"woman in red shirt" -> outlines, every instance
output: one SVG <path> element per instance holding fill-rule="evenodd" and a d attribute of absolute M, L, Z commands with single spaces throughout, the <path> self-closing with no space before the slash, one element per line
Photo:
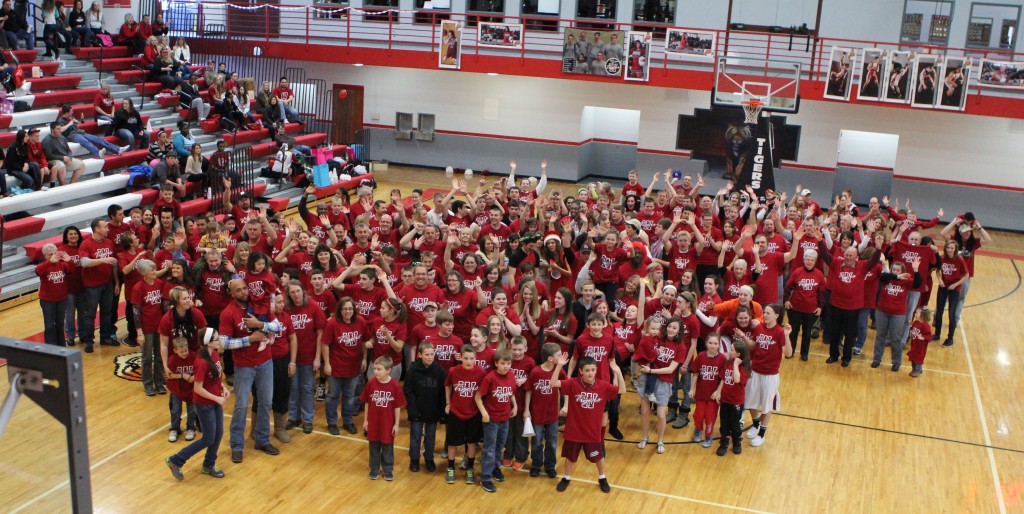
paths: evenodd
<path fill-rule="evenodd" d="M 542 309 L 539 301 L 537 289 L 534 281 L 522 282 L 518 300 L 513 308 L 521 320 L 522 336 L 527 340 L 527 355 L 537 361 L 540 357 L 540 332 L 543 325 L 542 314 Z"/>
<path fill-rule="evenodd" d="M 956 241 L 950 240 L 945 243 L 938 268 L 937 306 L 934 321 L 934 333 L 931 340 L 936 341 L 940 339 L 943 316 L 943 312 L 946 308 L 947 300 L 949 305 L 949 330 L 943 346 L 948 347 L 953 345 L 953 338 L 958 321 L 956 307 L 959 301 L 961 285 L 969 278 L 966 262 L 959 254 L 960 247 Z"/>
<path fill-rule="evenodd" d="M 360 376 L 367 369 L 366 360 L 367 348 L 361 342 L 370 338 L 367 323 L 357 314 L 354 301 L 349 297 L 344 297 L 338 303 L 333 316 L 326 323 L 321 341 L 325 374 L 328 375 L 329 385 L 325 408 L 328 430 L 334 435 L 338 435 L 338 400 L 342 400 L 341 412 L 343 428 L 350 434 L 358 433 L 353 419 L 356 414 L 356 391 Z"/>
<path fill-rule="evenodd" d="M 47 242 L 42 249 L 43 261 L 36 266 L 35 272 L 40 279 L 39 300 L 43 315 L 44 327 L 44 343 L 59 346 L 65 346 L 65 339 L 62 325 L 65 319 L 68 294 L 68 275 L 76 266 L 67 253 L 59 251 L 55 245 Z"/>
<path fill-rule="evenodd" d="M 467 289 L 462 275 L 456 271 L 449 271 L 446 276 L 446 287 L 444 291 L 444 302 L 440 307 L 448 311 L 453 315 L 455 322 L 453 334 L 464 342 L 468 342 L 472 326 L 478 310 L 487 306 L 480 287 L 482 282 L 479 278 L 473 282 L 474 290 Z"/>
<path fill-rule="evenodd" d="M 382 356 L 390 357 L 395 364 L 390 373 L 392 377 L 397 380 L 401 374 L 402 353 L 407 336 L 407 307 L 402 301 L 396 298 L 388 298 L 380 304 L 379 317 L 372 321 L 372 326 L 376 327 L 371 338 L 367 339 L 366 346 L 371 352 L 373 361 Z M 368 378 L 373 378 L 372 370 L 367 371 Z"/>
<path fill-rule="evenodd" d="M 891 346 L 892 364 L 892 371 L 898 371 L 901 365 L 904 341 L 902 335 L 908 319 L 907 298 L 910 291 L 921 286 L 922 278 L 919 272 L 920 258 L 911 259 L 912 274 L 907 272 L 902 262 L 894 262 L 890 269 L 883 255 L 880 260 L 882 268 L 880 276 L 881 291 L 876 309 L 876 338 L 874 348 L 874 355 L 871 367 L 878 368 L 886 347 Z"/>
<path fill-rule="evenodd" d="M 153 396 L 156 392 L 156 385 L 165 383 L 164 368 L 155 358 L 158 353 L 157 348 L 160 343 L 159 326 L 163 316 L 163 283 L 157 276 L 157 270 L 153 261 L 144 258 L 133 262 L 135 271 L 140 277 L 131 288 L 125 287 L 130 316 L 135 320 L 134 324 L 143 332 L 142 362 L 143 366 L 142 374 L 144 390 L 147 396 Z"/>
<path fill-rule="evenodd" d="M 121 272 L 123 287 L 125 294 L 127 321 L 127 333 L 122 343 L 128 346 L 138 347 L 138 328 L 135 317 L 129 314 L 134 312 L 131 294 L 134 287 L 141 279 L 141 274 L 136 267 L 137 263 L 142 259 L 151 258 L 148 250 L 141 246 L 139 238 L 129 231 L 122 234 L 120 241 L 121 250 L 118 254 L 119 266 Z"/>
<path fill-rule="evenodd" d="M 298 426 L 301 414 L 303 432 L 307 434 L 312 433 L 314 410 L 314 375 L 321 367 L 321 344 L 326 318 L 319 306 L 309 302 L 301 281 L 293 279 L 287 282 L 284 314 L 296 340 L 296 345 L 291 347 L 288 374 L 291 378 L 288 414 L 288 427 Z"/>
<path fill-rule="evenodd" d="M 123 23 L 117 36 L 115 36 L 115 40 L 119 46 L 127 46 L 132 56 L 141 56 L 145 40 L 139 35 L 139 24 L 136 22 L 131 14 L 126 14 Z"/>
<path fill-rule="evenodd" d="M 557 290 L 554 295 L 553 307 L 542 317 L 544 321 L 544 333 L 545 341 L 559 344 L 562 352 L 568 352 L 577 328 L 577 321 L 572 311 L 572 307 L 574 300 L 572 293 L 568 288 L 562 287 Z"/>
<path fill-rule="evenodd" d="M 66 277 L 66 284 L 67 294 L 64 323 L 64 333 L 67 346 L 73 346 L 77 333 L 77 327 L 76 316 L 84 312 L 85 304 L 84 290 L 81 279 L 81 269 L 78 265 L 80 259 L 79 246 L 82 240 L 81 233 L 77 227 L 69 226 L 64 229 L 62 237 L 62 244 L 58 247 L 58 251 L 66 253 L 74 265 Z"/>

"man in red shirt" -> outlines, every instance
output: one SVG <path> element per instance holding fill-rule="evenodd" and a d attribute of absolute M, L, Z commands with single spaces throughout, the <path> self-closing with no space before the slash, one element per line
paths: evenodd
<path fill-rule="evenodd" d="M 100 345 L 118 346 L 111 313 L 114 308 L 114 291 L 117 284 L 115 270 L 118 263 L 113 242 L 107 237 L 109 232 L 108 223 L 102 219 L 94 219 L 91 224 L 92 236 L 85 239 L 79 247 L 80 263 L 82 270 L 82 282 L 84 287 L 85 301 L 84 313 L 78 317 L 78 326 L 79 337 L 85 345 L 85 353 L 93 352 L 95 320 L 98 307 L 100 314 Z"/>
<path fill-rule="evenodd" d="M 867 274 L 878 260 L 880 253 L 876 252 L 870 261 L 859 261 L 856 246 L 850 246 L 844 252 L 842 261 L 831 261 L 830 253 L 825 253 L 820 257 L 830 262 L 829 274 L 827 281 L 831 291 L 828 308 L 829 312 L 828 340 L 830 344 L 830 355 L 826 362 L 831 365 L 840 359 L 840 344 L 842 341 L 842 367 L 847 367 L 852 359 L 852 352 L 856 338 L 859 313 L 864 301 L 863 286 Z"/>
<path fill-rule="evenodd" d="M 429 302 L 438 305 L 445 301 L 444 293 L 435 285 L 429 282 L 428 268 L 421 264 L 414 267 L 414 282 L 408 286 L 404 287 L 398 292 L 398 296 L 408 308 L 407 326 L 410 330 L 417 325 L 422 324 L 424 318 L 423 311 Z"/>
<path fill-rule="evenodd" d="M 562 456 L 565 460 L 563 477 L 555 489 L 561 493 L 569 486 L 572 470 L 581 450 L 585 453 L 586 458 L 597 466 L 600 489 L 606 493 L 610 493 L 610 486 L 605 475 L 605 463 L 601 432 L 604 410 L 607 403 L 615 399 L 626 392 L 625 383 L 621 371 L 613 358 L 610 363 L 617 387 L 609 382 L 597 379 L 597 363 L 591 357 L 585 357 L 579 361 L 580 375 L 570 380 L 561 380 L 561 370 L 568 362 L 568 356 L 564 353 L 559 356 L 559 365 L 554 368 L 550 382 L 551 387 L 560 389 L 562 394 L 566 397 L 567 411 Z"/>
<path fill-rule="evenodd" d="M 159 347 L 160 343 L 159 324 L 164 314 L 163 309 L 163 297 L 162 292 L 164 284 L 157 276 L 157 270 L 153 260 L 143 259 L 137 262 L 135 268 L 142 277 L 130 291 L 126 291 L 128 302 L 132 305 L 134 312 L 127 314 L 135 317 L 135 324 L 140 327 L 143 334 L 143 367 L 142 374 L 144 390 L 148 396 L 152 396 L 158 385 L 163 386 L 165 382 L 163 366 L 159 358 Z"/>
<path fill-rule="evenodd" d="M 287 120 L 287 122 L 296 122 L 299 112 L 293 107 L 294 97 L 294 91 L 289 87 L 289 83 L 287 77 L 281 77 L 278 86 L 271 92 L 279 100 L 278 104 L 281 109 L 281 118 Z"/>

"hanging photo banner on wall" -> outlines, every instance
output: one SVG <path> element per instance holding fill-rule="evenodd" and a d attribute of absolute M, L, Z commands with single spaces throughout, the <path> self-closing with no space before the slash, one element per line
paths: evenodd
<path fill-rule="evenodd" d="M 670 54 L 710 59 L 714 57 L 716 35 L 712 32 L 703 32 L 671 28 L 667 30 L 665 52 Z"/>
<path fill-rule="evenodd" d="M 885 51 L 875 48 L 871 48 L 862 50 L 861 55 L 860 78 L 859 87 L 857 95 L 857 100 L 881 101 L 883 93 L 883 78 L 885 71 L 887 54 Z"/>
<path fill-rule="evenodd" d="M 727 128 L 725 136 L 726 158 L 726 178 L 736 183 L 736 190 L 743 190 L 750 185 L 757 196 L 763 200 L 767 191 L 775 189 L 773 160 L 773 132 L 770 126 L 770 117 L 759 116 L 756 124 L 733 123 Z"/>
<path fill-rule="evenodd" d="M 438 64 L 439 68 L 448 69 L 459 69 L 461 60 L 461 22 L 442 21 L 439 29 L 440 33 L 439 63 Z"/>
<path fill-rule="evenodd" d="M 626 68 L 625 80 L 630 81 L 649 81 L 650 57 L 652 34 L 648 32 L 643 32 L 629 31 L 628 36 L 626 58 L 627 63 Z"/>
<path fill-rule="evenodd" d="M 922 54 L 917 56 L 914 62 L 911 103 L 912 107 L 932 108 L 937 100 L 938 86 L 937 88 L 938 77 L 942 75 L 941 57 L 936 55 Z"/>
<path fill-rule="evenodd" d="M 831 55 L 824 98 L 836 100 L 849 101 L 852 83 L 852 64 L 856 56 L 856 50 L 847 48 L 837 47 L 833 47 L 831 51 Z"/>
<path fill-rule="evenodd" d="M 523 24 L 488 23 L 480 22 L 478 26 L 478 44 L 482 47 L 505 48 L 513 48 L 518 49 L 522 47 Z"/>
<path fill-rule="evenodd" d="M 562 71 L 566 73 L 586 75 L 618 77 L 622 76 L 623 64 L 625 31 L 615 31 L 585 30 L 568 27 L 565 31 L 563 50 Z"/>
<path fill-rule="evenodd" d="M 958 57 L 946 57 L 940 83 L 937 85 L 940 89 L 939 101 L 935 107 L 939 109 L 963 111 L 966 105 L 967 91 L 972 61 L 970 58 Z"/>
<path fill-rule="evenodd" d="M 989 87 L 1010 88 L 1024 88 L 1024 63 L 1014 62 L 1006 62 L 984 59 L 982 61 L 980 74 L 978 84 Z"/>
<path fill-rule="evenodd" d="M 906 103 L 910 100 L 911 72 L 913 57 L 912 52 L 901 52 L 897 51 L 892 53 L 890 56 L 885 77 L 883 98 L 885 102 L 900 103 Z"/>

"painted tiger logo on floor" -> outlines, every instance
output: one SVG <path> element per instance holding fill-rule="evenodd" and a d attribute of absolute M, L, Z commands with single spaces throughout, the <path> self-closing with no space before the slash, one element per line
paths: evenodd
<path fill-rule="evenodd" d="M 125 380 L 138 382 L 142 380 L 141 351 L 114 356 L 114 373 L 117 377 Z"/>

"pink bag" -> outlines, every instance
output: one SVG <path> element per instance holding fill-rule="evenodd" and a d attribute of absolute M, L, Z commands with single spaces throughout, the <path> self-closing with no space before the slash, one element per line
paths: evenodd
<path fill-rule="evenodd" d="M 97 38 L 101 41 L 101 45 L 104 47 L 113 47 L 113 42 L 110 36 L 105 34 L 96 34 Z"/>
<path fill-rule="evenodd" d="M 325 148 L 318 148 L 311 151 L 312 155 L 315 159 L 315 165 L 321 165 L 326 164 L 333 156 L 333 151 Z"/>

